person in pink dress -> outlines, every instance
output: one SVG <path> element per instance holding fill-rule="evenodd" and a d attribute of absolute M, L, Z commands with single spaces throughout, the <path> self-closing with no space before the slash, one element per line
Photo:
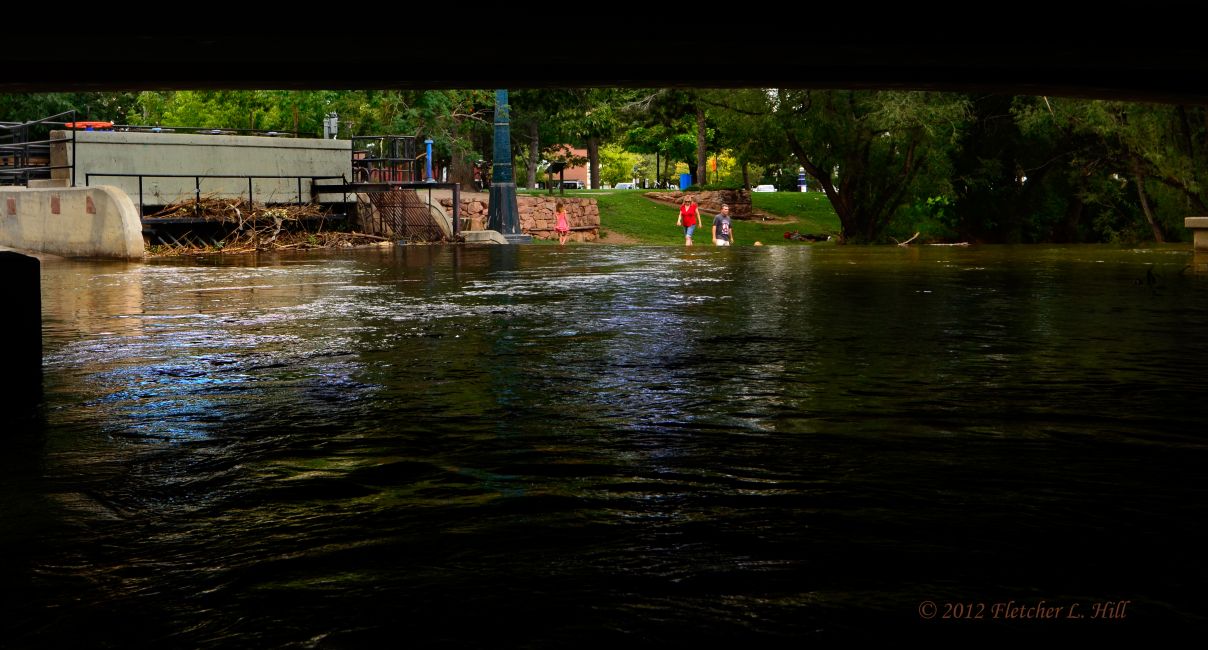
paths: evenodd
<path fill-rule="evenodd" d="M 568 239 L 569 229 L 569 223 L 567 214 L 562 203 L 558 202 L 556 205 L 555 218 L 556 216 L 556 228 L 559 238 L 559 245 L 564 245 Z"/>

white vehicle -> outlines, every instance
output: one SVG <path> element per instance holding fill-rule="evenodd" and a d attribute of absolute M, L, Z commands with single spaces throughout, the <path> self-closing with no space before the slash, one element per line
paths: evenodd
<path fill-rule="evenodd" d="M 775 192 L 776 190 L 775 185 L 764 184 L 766 185 L 759 185 L 752 189 L 753 192 Z"/>
<path fill-rule="evenodd" d="M 631 182 L 623 182 L 621 183 L 617 183 L 614 187 L 614 189 L 635 189 L 635 184 Z"/>

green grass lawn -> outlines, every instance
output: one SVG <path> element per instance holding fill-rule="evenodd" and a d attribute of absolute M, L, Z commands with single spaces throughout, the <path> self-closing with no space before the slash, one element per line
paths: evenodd
<path fill-rule="evenodd" d="M 677 245 L 683 243 L 682 229 L 676 226 L 678 206 L 653 201 L 645 197 L 646 190 L 566 191 L 565 197 L 596 198 L 601 214 L 602 243 L 609 243 L 608 235 L 614 232 L 613 241 L 635 241 L 640 244 L 661 245 Z M 735 220 L 734 227 L 736 245 L 751 245 L 757 240 L 766 245 L 801 245 L 807 242 L 784 239 L 784 233 L 794 231 L 812 234 L 838 234 L 839 221 L 824 193 L 763 192 L 752 194 L 753 208 L 781 219 L 789 219 L 790 223 L 765 223 Z M 694 239 L 697 244 L 709 244 L 709 230 L 714 212 L 707 212 L 703 228 L 698 226 Z M 539 193 L 520 190 L 524 194 Z"/>
<path fill-rule="evenodd" d="M 752 194 L 753 208 L 783 218 L 797 218 L 797 226 L 786 230 L 797 230 L 803 233 L 837 235 L 840 231 L 840 224 L 838 218 L 825 194 L 821 192 L 757 192 Z"/>

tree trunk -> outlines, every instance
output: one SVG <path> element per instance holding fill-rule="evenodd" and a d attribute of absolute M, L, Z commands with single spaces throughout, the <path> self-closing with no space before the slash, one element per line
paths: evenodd
<path fill-rule="evenodd" d="M 529 152 L 527 168 L 528 183 L 527 187 L 534 190 L 537 186 L 537 166 L 540 154 L 539 135 L 539 129 L 538 124 L 534 121 L 530 121 L 529 126 Z"/>
<path fill-rule="evenodd" d="M 1145 217 L 1149 225 L 1154 236 L 1155 242 L 1160 243 L 1164 243 L 1164 238 L 1161 229 L 1154 218 L 1147 200 L 1147 195 L 1144 188 L 1145 177 L 1141 168 L 1140 162 L 1134 157 L 1132 161 L 1134 181 L 1136 185 L 1141 206 Z"/>
<path fill-rule="evenodd" d="M 707 184 L 706 128 L 704 107 L 698 104 L 696 117 L 697 119 L 697 170 L 705 177 L 695 179 L 696 184 L 703 186 Z"/>
<path fill-rule="evenodd" d="M 830 174 L 821 169 L 810 160 L 800 142 L 791 131 L 786 131 L 786 135 L 790 149 L 797 160 L 810 176 L 814 178 L 823 190 L 840 220 L 841 229 L 838 239 L 838 243 L 842 244 L 847 242 L 852 233 L 856 232 L 855 222 L 850 204 L 845 197 L 834 185 Z"/>
<path fill-rule="evenodd" d="M 587 151 L 589 162 L 590 189 L 596 190 L 600 189 L 599 168 L 599 142 L 597 137 L 593 136 L 587 139 Z"/>
<path fill-rule="evenodd" d="M 455 121 L 452 128 L 451 159 L 449 173 L 449 182 L 460 183 L 466 189 L 474 187 L 473 166 L 466 160 L 464 144 L 459 133 L 460 124 Z"/>
<path fill-rule="evenodd" d="M 1064 221 L 1061 225 L 1060 231 L 1054 233 L 1053 239 L 1057 243 L 1077 243 L 1078 238 L 1078 226 L 1085 208 L 1085 203 L 1076 195 L 1071 198 L 1071 202 L 1067 209 Z"/>
<path fill-rule="evenodd" d="M 744 160 L 742 164 L 742 168 L 743 184 L 744 188 L 749 191 L 751 189 L 751 185 L 749 179 L 749 166 L 748 162 Z"/>

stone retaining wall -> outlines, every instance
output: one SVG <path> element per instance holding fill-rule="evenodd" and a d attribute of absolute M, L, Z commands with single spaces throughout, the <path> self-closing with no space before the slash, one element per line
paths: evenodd
<path fill-rule="evenodd" d="M 723 203 L 730 205 L 731 218 L 739 220 L 747 220 L 755 218 L 751 200 L 751 193 L 746 190 L 718 190 L 686 192 L 677 190 L 670 192 L 648 192 L 646 196 L 657 201 L 679 205 L 685 196 L 693 196 L 701 210 L 711 216 L 719 212 Z"/>
<path fill-rule="evenodd" d="M 563 202 L 571 229 L 569 240 L 574 241 L 595 241 L 599 235 L 600 217 L 596 199 L 552 196 L 518 195 L 517 201 L 520 218 L 521 231 L 539 239 L 557 239 L 555 228 L 555 210 L 557 202 Z M 489 193 L 463 192 L 460 194 L 462 230 L 485 230 L 488 216 Z M 446 212 L 451 214 L 452 202 L 451 198 L 443 198 L 439 200 Z"/>

